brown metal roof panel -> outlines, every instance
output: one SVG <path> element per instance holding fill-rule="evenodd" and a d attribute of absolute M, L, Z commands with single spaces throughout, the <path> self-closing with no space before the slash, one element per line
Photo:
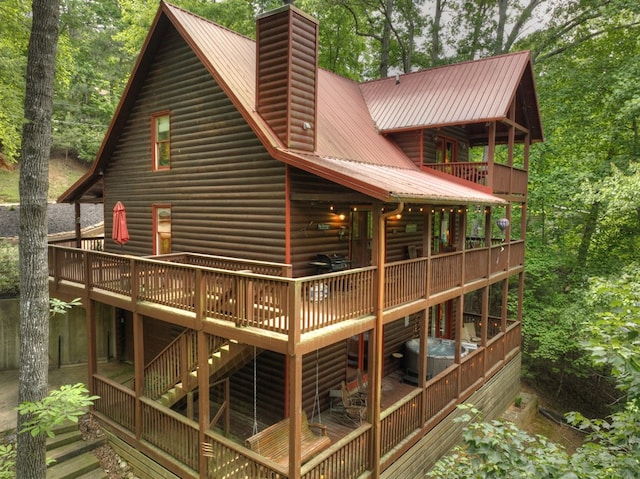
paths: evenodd
<path fill-rule="evenodd" d="M 505 117 L 511 100 L 514 95 L 530 57 L 528 52 L 521 52 L 458 64 L 407 74 L 399 77 L 399 83 L 394 77 L 361 84 L 361 89 L 377 127 L 383 130 L 393 130 L 414 127 L 447 124 L 458 124 Z"/>
<path fill-rule="evenodd" d="M 407 202 L 437 204 L 452 204 L 505 205 L 506 201 L 496 196 L 476 188 L 465 186 L 435 174 L 423 171 L 417 168 L 396 168 L 372 164 L 367 164 L 333 158 L 301 154 L 296 156 L 298 166 L 310 172 L 385 202 Z"/>
<path fill-rule="evenodd" d="M 401 167 L 405 167 L 412 164 L 405 154 L 391 142 L 382 136 L 374 127 L 367 107 L 356 83 L 326 71 L 320 69 L 318 85 L 318 124 L 317 153 L 322 156 L 347 159 L 368 163 Z"/>

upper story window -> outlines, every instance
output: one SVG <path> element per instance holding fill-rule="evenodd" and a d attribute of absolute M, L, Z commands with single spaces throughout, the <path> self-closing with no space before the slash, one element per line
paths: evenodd
<path fill-rule="evenodd" d="M 153 168 L 156 170 L 170 168 L 170 116 L 168 112 L 162 112 L 152 115 L 152 144 Z"/>
<path fill-rule="evenodd" d="M 436 163 L 448 163 L 458 161 L 457 142 L 449 138 L 443 137 L 438 137 L 436 143 Z"/>

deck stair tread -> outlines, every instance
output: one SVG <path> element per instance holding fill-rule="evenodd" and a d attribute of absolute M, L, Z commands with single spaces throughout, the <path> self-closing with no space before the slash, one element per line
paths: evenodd
<path fill-rule="evenodd" d="M 106 443 L 106 438 L 99 438 L 85 441 L 79 436 L 78 440 L 72 443 L 65 444 L 50 451 L 47 457 L 54 459 L 58 462 L 62 462 L 67 460 L 94 450 L 96 448 Z"/>
<path fill-rule="evenodd" d="M 46 479 L 75 479 L 85 474 L 100 468 L 100 464 L 98 458 L 94 455 L 90 453 L 86 453 L 61 462 L 56 463 L 47 468 Z"/>
<path fill-rule="evenodd" d="M 54 429 L 55 436 L 46 440 L 47 458 L 56 461 L 47 468 L 47 479 L 105 479 L 109 476 L 101 469 L 98 458 L 93 454 L 93 450 L 106 443 L 106 437 L 101 437 L 88 440 L 84 440 L 76 422 L 68 422 Z"/>
<path fill-rule="evenodd" d="M 82 439 L 82 433 L 78 429 L 76 425 L 74 430 L 66 432 L 62 432 L 56 431 L 56 436 L 51 438 L 49 436 L 46 440 L 46 450 L 48 451 L 59 448 L 66 445 L 70 444 Z"/>

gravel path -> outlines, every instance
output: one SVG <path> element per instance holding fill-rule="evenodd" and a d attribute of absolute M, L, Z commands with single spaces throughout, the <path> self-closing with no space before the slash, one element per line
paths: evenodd
<path fill-rule="evenodd" d="M 48 208 L 48 230 L 49 234 L 53 234 L 67 232 L 73 232 L 75 229 L 75 212 L 74 205 L 70 204 L 49 203 Z M 0 207 L 0 237 L 16 237 L 19 233 L 19 205 L 5 205 Z M 98 224 L 103 221 L 103 204 L 83 204 L 81 207 L 81 227 L 84 228 Z"/>

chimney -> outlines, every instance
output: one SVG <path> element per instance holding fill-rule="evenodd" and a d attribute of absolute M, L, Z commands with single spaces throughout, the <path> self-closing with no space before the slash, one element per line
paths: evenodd
<path fill-rule="evenodd" d="M 256 39 L 257 46 L 256 73 L 256 109 L 278 136 L 287 148 L 310 152 L 315 151 L 316 139 L 317 66 L 318 46 L 318 21 L 291 5 L 285 5 L 279 8 L 263 14 L 257 18 Z"/>

